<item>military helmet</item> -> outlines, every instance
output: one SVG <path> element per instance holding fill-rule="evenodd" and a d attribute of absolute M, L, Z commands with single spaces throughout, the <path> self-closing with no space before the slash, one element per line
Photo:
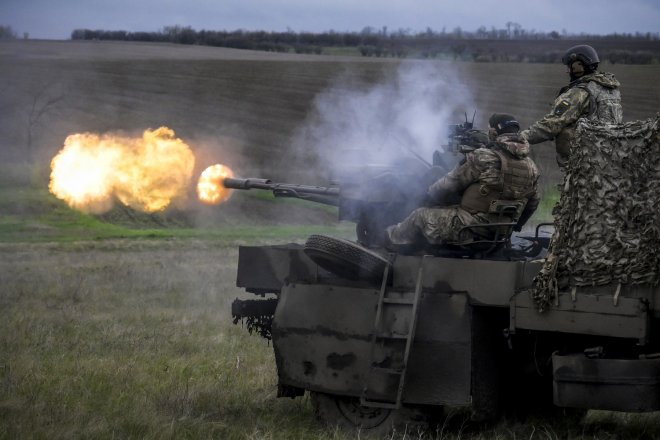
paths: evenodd
<path fill-rule="evenodd" d="M 568 49 L 562 58 L 562 63 L 568 66 L 576 61 L 581 61 L 585 66 L 590 67 L 595 67 L 600 61 L 597 53 L 594 48 L 588 45 L 578 45 Z"/>
<path fill-rule="evenodd" d="M 493 113 L 489 119 L 489 126 L 493 128 L 497 131 L 498 135 L 504 133 L 516 133 L 520 130 L 520 125 L 514 116 L 509 114 L 497 113 Z"/>

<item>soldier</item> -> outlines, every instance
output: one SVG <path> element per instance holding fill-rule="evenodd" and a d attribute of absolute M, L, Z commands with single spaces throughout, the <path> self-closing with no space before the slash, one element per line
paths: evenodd
<path fill-rule="evenodd" d="M 597 71 L 600 60 L 594 48 L 588 45 L 580 45 L 569 48 L 561 60 L 566 66 L 571 80 L 568 85 L 560 89 L 551 112 L 525 130 L 520 133 L 531 144 L 535 144 L 549 140 L 555 140 L 558 164 L 563 168 L 567 161 L 576 124 L 579 118 L 584 117 L 604 123 L 617 124 L 622 122 L 622 108 L 619 88 L 620 84 L 613 74 Z"/>
<path fill-rule="evenodd" d="M 492 202 L 503 201 L 517 203 L 519 208 L 515 215 L 503 220 L 517 223 L 514 230 L 520 230 L 537 208 L 539 201 L 537 191 L 538 169 L 529 156 L 529 145 L 519 134 L 519 124 L 513 116 L 506 114 L 493 114 L 489 121 L 491 142 L 484 148 L 479 148 L 466 154 L 465 159 L 446 175 L 431 185 L 428 190 L 428 199 L 432 206 L 418 208 L 400 223 L 387 228 L 387 237 L 392 245 L 409 245 L 418 243 L 421 237 L 432 244 L 441 244 L 466 238 L 458 236 L 462 226 L 503 221 L 499 215 L 489 212 Z M 460 194 L 460 200 L 456 205 L 447 202 L 455 198 Z"/>

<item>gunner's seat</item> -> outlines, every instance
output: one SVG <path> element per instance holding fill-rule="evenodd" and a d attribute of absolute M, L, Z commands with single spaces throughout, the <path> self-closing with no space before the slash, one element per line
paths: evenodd
<path fill-rule="evenodd" d="M 432 250 L 435 255 L 474 258 L 484 258 L 502 249 L 510 246 L 511 235 L 526 204 L 526 200 L 493 200 L 490 205 L 488 215 L 491 221 L 463 226 L 459 231 L 457 240 L 446 242 L 438 246 L 433 246 Z"/>

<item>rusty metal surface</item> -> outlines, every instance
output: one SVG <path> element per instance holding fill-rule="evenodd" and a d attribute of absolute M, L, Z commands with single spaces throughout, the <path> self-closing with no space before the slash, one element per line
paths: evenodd
<path fill-rule="evenodd" d="M 378 290 L 340 287 L 328 285 L 313 285 L 298 284 L 285 286 L 282 290 L 273 323 L 273 340 L 280 382 L 290 385 L 322 392 L 357 396 L 361 394 L 370 366 L 369 356 L 378 294 Z M 417 331 L 410 356 L 404 402 L 436 404 L 468 404 L 470 392 L 470 317 L 467 297 L 462 294 L 437 294 L 425 293 L 420 304 L 420 313 Z M 396 359 L 389 359 L 388 355 L 399 351 L 381 347 L 380 362 L 385 365 L 389 362 L 396 363 Z M 403 323 L 397 323 L 398 315 L 394 313 L 387 318 L 389 328 L 395 331 Z M 395 384 L 383 384 L 386 388 Z"/>
<path fill-rule="evenodd" d="M 580 353 L 566 356 L 553 355 L 554 403 L 559 406 L 581 408 L 636 412 L 660 410 L 660 359 L 589 359 Z"/>

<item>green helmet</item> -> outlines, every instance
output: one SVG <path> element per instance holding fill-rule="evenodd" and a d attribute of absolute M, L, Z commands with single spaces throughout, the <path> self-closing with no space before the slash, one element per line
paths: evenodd
<path fill-rule="evenodd" d="M 489 119 L 489 126 L 496 130 L 497 134 L 510 133 L 516 133 L 520 130 L 520 125 L 516 118 L 510 114 L 498 113 L 493 113 Z"/>
<path fill-rule="evenodd" d="M 586 66 L 595 69 L 600 61 L 597 53 L 594 48 L 588 45 L 579 45 L 569 48 L 562 58 L 562 64 L 569 65 L 576 61 L 580 61 Z"/>

